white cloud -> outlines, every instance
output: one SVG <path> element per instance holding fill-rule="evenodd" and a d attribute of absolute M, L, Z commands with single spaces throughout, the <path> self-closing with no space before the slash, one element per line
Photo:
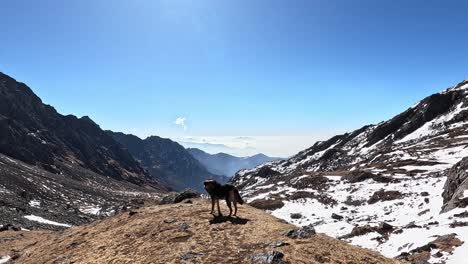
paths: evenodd
<path fill-rule="evenodd" d="M 179 126 L 183 127 L 184 130 L 187 130 L 187 127 L 185 123 L 187 119 L 184 117 L 178 117 L 175 121 L 174 123 Z"/>
<path fill-rule="evenodd" d="M 214 153 L 223 152 L 237 156 L 249 156 L 259 153 L 263 153 L 270 156 L 285 158 L 298 153 L 298 152 L 310 147 L 318 140 L 326 140 L 335 134 L 330 133 L 315 133 L 317 134 L 305 135 L 290 135 L 268 136 L 193 136 L 182 138 L 172 138 L 185 147 L 192 147 L 199 148 L 209 153 L 216 154 Z"/>

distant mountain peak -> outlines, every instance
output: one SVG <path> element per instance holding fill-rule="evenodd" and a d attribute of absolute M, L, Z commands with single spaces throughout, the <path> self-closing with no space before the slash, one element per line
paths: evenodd
<path fill-rule="evenodd" d="M 278 158 L 272 158 L 265 155 L 261 153 L 251 156 L 243 157 L 239 157 L 224 153 L 211 154 L 207 153 L 202 150 L 195 148 L 188 148 L 187 150 L 191 153 L 193 157 L 207 167 L 210 172 L 217 174 L 225 175 L 229 177 L 233 176 L 237 171 L 244 169 L 250 169 L 255 167 L 259 165 L 270 161 L 280 159 Z"/>

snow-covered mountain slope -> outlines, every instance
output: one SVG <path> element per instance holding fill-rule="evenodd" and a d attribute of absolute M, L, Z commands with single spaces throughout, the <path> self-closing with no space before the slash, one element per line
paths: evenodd
<path fill-rule="evenodd" d="M 250 170 L 244 170 L 237 173 L 233 180 L 250 202 L 271 210 L 272 214 L 293 223 L 301 225 L 313 223 L 319 231 L 347 240 L 354 244 L 375 249 L 390 257 L 398 256 L 409 261 L 428 261 L 432 263 L 459 263 L 462 258 L 468 259 L 468 221 L 466 209 L 460 208 L 441 214 L 443 199 L 442 194 L 449 169 L 463 158 L 468 156 L 468 80 L 424 99 L 402 113 L 387 121 L 374 125 L 365 126 L 353 132 L 333 137 L 327 141 L 320 142 L 287 160 L 267 163 Z M 458 235 L 442 237 L 434 243 L 436 236 L 449 235 L 453 233 Z M 440 240 L 453 246 L 442 246 Z M 457 239 L 467 242 L 460 246 Z M 457 190 L 458 194 L 464 190 Z"/>

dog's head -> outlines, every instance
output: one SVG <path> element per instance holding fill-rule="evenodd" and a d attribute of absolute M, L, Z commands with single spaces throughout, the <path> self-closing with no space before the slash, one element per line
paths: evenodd
<path fill-rule="evenodd" d="M 213 189 L 218 185 L 220 184 L 218 183 L 214 180 L 207 180 L 205 181 L 204 182 L 204 188 L 208 191 L 209 191 Z"/>

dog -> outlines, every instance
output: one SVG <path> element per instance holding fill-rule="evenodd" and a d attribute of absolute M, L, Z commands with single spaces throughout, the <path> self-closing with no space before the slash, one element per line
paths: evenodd
<path fill-rule="evenodd" d="M 228 184 L 222 185 L 214 180 L 205 180 L 204 183 L 204 187 L 206 191 L 207 191 L 211 198 L 212 203 L 211 214 L 215 215 L 214 214 L 214 207 L 216 202 L 217 204 L 218 212 L 218 216 L 222 216 L 219 204 L 219 199 L 225 199 L 228 207 L 230 211 L 229 216 L 233 215 L 232 214 L 232 210 L 231 203 L 232 202 L 234 206 L 234 217 L 237 213 L 237 203 L 244 204 L 244 202 L 239 193 L 239 192 L 235 186 Z"/>

